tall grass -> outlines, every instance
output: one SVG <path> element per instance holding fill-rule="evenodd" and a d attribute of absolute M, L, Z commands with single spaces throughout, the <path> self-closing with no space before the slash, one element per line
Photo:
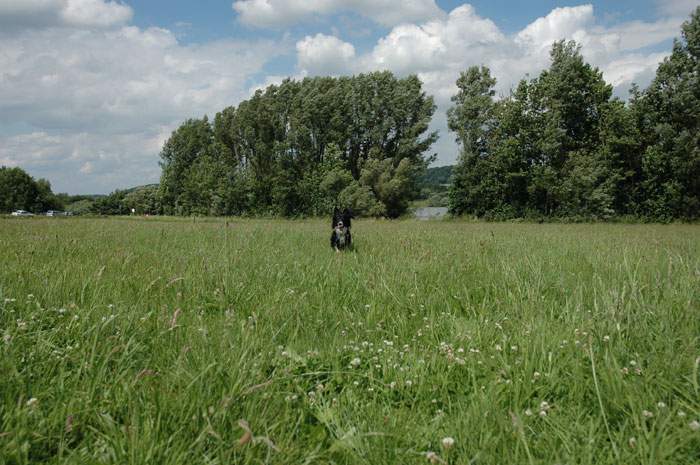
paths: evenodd
<path fill-rule="evenodd" d="M 328 245 L 329 227 L 326 221 L 117 219 L 38 219 L 0 219 L 0 463 L 141 464 L 321 464 L 525 463 L 568 464 L 700 464 L 700 228 L 696 226 L 469 224 L 460 222 L 358 221 L 353 225 L 356 252 L 334 254 Z M 455 439 L 452 448 L 441 445 L 446 437 Z"/>

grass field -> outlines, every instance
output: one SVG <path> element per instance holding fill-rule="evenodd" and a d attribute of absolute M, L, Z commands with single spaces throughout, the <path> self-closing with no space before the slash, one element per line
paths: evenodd
<path fill-rule="evenodd" d="M 0 220 L 0 463 L 135 464 L 505 464 L 698 464 L 700 455 L 700 226 L 476 224 L 446 221 L 358 221 L 353 224 L 356 252 L 336 254 L 329 249 L 329 221 L 33 218 Z"/>

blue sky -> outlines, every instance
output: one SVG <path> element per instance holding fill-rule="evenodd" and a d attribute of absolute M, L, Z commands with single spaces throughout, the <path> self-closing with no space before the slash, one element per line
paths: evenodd
<path fill-rule="evenodd" d="M 0 165 L 20 166 L 35 176 L 50 179 L 55 191 L 74 193 L 104 193 L 120 188 L 159 181 L 158 154 L 164 141 L 184 119 L 213 113 L 246 98 L 257 88 L 276 83 L 287 77 L 352 74 L 386 68 L 398 75 L 417 74 L 438 105 L 432 126 L 441 136 L 431 151 L 438 154 L 438 165 L 453 163 L 459 151 L 446 127 L 445 114 L 460 71 L 472 65 L 487 64 L 498 80 L 497 89 L 502 97 L 526 74 L 535 75 L 548 65 L 548 51 L 553 41 L 565 38 L 580 42 L 585 58 L 600 69 L 619 97 L 625 98 L 633 81 L 644 86 L 651 80 L 659 62 L 669 53 L 673 37 L 679 36 L 680 25 L 700 0 L 533 1 L 477 0 L 271 0 L 187 1 L 181 0 L 0 0 Z"/>

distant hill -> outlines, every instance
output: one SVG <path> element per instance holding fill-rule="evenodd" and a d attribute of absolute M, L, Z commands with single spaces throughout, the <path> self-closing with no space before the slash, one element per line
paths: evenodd
<path fill-rule="evenodd" d="M 413 204 L 417 206 L 443 207 L 448 205 L 448 198 L 447 193 L 453 169 L 453 165 L 428 168 L 426 172 L 420 179 L 420 193 L 419 200 Z"/>
<path fill-rule="evenodd" d="M 445 166 L 428 168 L 426 172 L 421 179 L 421 187 L 433 190 L 443 190 L 449 183 L 453 169 L 453 165 L 449 165 Z"/>

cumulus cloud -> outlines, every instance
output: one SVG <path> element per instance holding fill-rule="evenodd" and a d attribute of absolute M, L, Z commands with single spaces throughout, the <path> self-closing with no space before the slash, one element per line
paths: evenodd
<path fill-rule="evenodd" d="M 355 57 L 355 50 L 354 46 L 335 37 L 326 35 L 320 33 L 313 36 L 307 36 L 296 44 L 296 47 L 299 66 L 308 74 L 326 74 L 331 75 L 346 71 L 351 64 Z"/>
<path fill-rule="evenodd" d="M 248 96 L 250 81 L 270 58 L 281 52 L 271 41 L 252 42 L 227 40 L 184 46 L 167 29 L 125 26 L 106 30 L 71 28 L 29 29 L 4 38 L 0 43 L 0 126 L 19 126 L 24 130 L 19 135 L 0 131 L 0 164 L 25 167 L 33 174 L 54 179 L 57 190 L 100 192 L 158 180 L 157 154 L 170 132 L 184 119 L 213 113 Z"/>
<path fill-rule="evenodd" d="M 687 16 L 695 10 L 700 5 L 700 1 L 696 0 L 656 0 L 658 10 L 663 14 L 673 16 Z"/>
<path fill-rule="evenodd" d="M 74 26 L 102 28 L 125 24 L 133 17 L 133 11 L 129 6 L 117 1 L 91 0 L 1 0 L 0 5 L 0 24 L 4 29 L 11 30 L 29 27 Z"/>
<path fill-rule="evenodd" d="M 369 18 L 378 23 L 387 26 L 393 26 L 401 23 L 425 20 L 444 16 L 444 12 L 436 5 L 435 0 L 236 0 L 232 6 L 243 23 L 258 27 L 278 27 L 290 25 L 320 15 L 326 15 L 341 12 L 354 12 Z"/>

